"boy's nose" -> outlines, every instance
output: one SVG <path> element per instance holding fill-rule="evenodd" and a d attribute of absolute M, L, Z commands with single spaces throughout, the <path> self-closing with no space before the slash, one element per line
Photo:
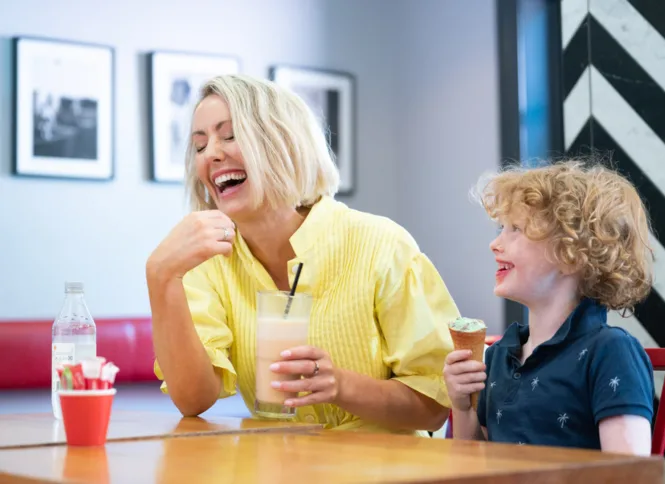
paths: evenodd
<path fill-rule="evenodd" d="M 499 237 L 496 237 L 495 239 L 490 242 L 490 250 L 494 253 L 499 253 L 503 251 L 503 249 L 499 241 Z"/>

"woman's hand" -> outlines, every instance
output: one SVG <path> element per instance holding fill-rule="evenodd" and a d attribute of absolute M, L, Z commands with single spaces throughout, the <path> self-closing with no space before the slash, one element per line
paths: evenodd
<path fill-rule="evenodd" d="M 305 396 L 286 400 L 284 405 L 295 407 L 324 403 L 334 403 L 338 397 L 340 385 L 340 372 L 336 370 L 328 354 L 324 351 L 318 348 L 310 346 L 298 346 L 285 351 L 281 354 L 283 361 L 271 364 L 270 369 L 276 373 L 304 376 L 304 378 L 291 381 L 273 381 L 270 386 L 281 391 L 297 393 L 304 392 L 312 392 Z"/>
<path fill-rule="evenodd" d="M 481 391 L 485 386 L 485 381 L 487 377 L 485 371 L 486 367 L 484 363 L 469 359 L 473 353 L 469 350 L 457 350 L 449 353 L 446 358 L 443 373 L 446 384 L 453 408 L 460 411 L 468 411 L 471 407 L 471 394 Z"/>
<path fill-rule="evenodd" d="M 228 256 L 232 251 L 232 245 L 235 238 L 235 225 L 224 213 L 218 210 L 205 210 L 191 213 L 182 219 L 152 253 L 148 260 L 146 268 L 148 276 L 155 276 L 162 279 L 181 278 L 190 270 L 214 256 L 220 254 Z"/>

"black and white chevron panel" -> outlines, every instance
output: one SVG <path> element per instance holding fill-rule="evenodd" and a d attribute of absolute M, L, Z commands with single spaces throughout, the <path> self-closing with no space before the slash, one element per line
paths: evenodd
<path fill-rule="evenodd" d="M 611 324 L 624 327 L 647 347 L 665 347 L 665 0 L 561 0 L 564 105 L 563 110 L 565 147 L 567 156 L 588 154 L 590 150 L 611 153 L 616 167 L 636 185 L 649 210 L 653 226 L 652 241 L 656 259 L 654 289 L 646 301 L 638 306 L 633 317 L 624 318 L 612 312 L 610 316 Z M 662 376 L 657 376 L 658 392 L 662 384 Z"/>

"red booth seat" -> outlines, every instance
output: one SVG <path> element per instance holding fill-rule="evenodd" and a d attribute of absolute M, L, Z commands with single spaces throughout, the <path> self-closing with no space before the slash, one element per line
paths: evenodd
<path fill-rule="evenodd" d="M 25 320 L 23 321 L 0 321 L 0 389 L 39 388 L 50 387 L 52 326 L 53 320 L 41 320 L 35 321 Z M 121 369 L 115 381 L 122 383 L 149 381 L 156 381 L 153 369 L 154 356 L 151 321 L 149 317 L 96 319 L 97 335 L 97 354 L 115 363 Z M 486 343 L 490 346 L 501 336 L 487 336 Z"/>
<path fill-rule="evenodd" d="M 51 383 L 51 362 L 52 320 L 27 321 L 0 321 L 0 389 L 11 389 L 49 387 Z M 153 370 L 154 354 L 152 342 L 151 318 L 131 318 L 95 319 L 97 330 L 97 354 L 116 364 L 120 370 L 116 378 L 116 382 L 156 381 Z"/>

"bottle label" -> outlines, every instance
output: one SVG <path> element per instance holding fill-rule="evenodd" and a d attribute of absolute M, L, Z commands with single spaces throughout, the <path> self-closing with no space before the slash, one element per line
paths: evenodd
<path fill-rule="evenodd" d="M 74 364 L 75 360 L 75 343 L 59 343 L 52 343 L 52 376 L 53 380 L 52 391 L 57 392 L 60 387 L 60 382 L 55 367 L 59 364 Z"/>
<path fill-rule="evenodd" d="M 59 364 L 74 364 L 75 358 L 75 343 L 62 343 L 58 342 L 53 344 L 52 348 L 53 360 L 54 365 Z"/>

